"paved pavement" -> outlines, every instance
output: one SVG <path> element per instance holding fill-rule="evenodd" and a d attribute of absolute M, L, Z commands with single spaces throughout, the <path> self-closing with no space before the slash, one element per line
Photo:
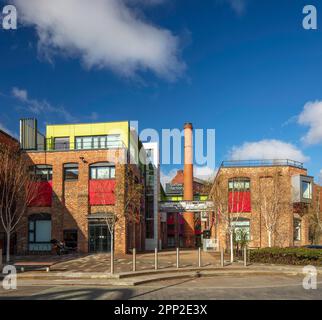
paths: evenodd
<path fill-rule="evenodd" d="M 101 281 L 94 285 L 90 286 L 81 281 L 73 281 L 73 285 L 60 284 L 53 282 L 43 282 L 42 285 L 31 285 L 26 281 L 19 281 L 17 290 L 5 291 L 0 288 L 0 299 L 22 299 L 45 300 L 117 300 L 121 299 L 130 300 L 170 300 L 182 299 L 187 300 L 194 299 L 198 300 L 227 299 L 263 299 L 276 300 L 291 299 L 322 300 L 322 278 L 318 278 L 318 286 L 317 290 L 304 290 L 302 284 L 303 276 L 285 276 L 287 275 L 261 276 L 250 275 L 246 277 L 234 276 L 224 276 L 207 278 L 187 279 L 181 279 L 162 281 L 134 287 L 128 287 L 106 286 Z"/>
<path fill-rule="evenodd" d="M 23 265 L 27 266 L 31 264 L 46 265 L 46 262 L 52 271 L 85 272 L 109 272 L 110 268 L 110 254 L 79 255 L 54 256 L 50 256 L 36 257 L 38 256 L 21 257 L 17 258 L 15 262 L 19 266 Z M 131 254 L 121 255 L 120 254 L 115 256 L 114 264 L 115 264 L 115 273 L 128 272 L 132 271 L 132 260 L 133 258 Z M 172 268 L 176 266 L 176 251 L 162 251 L 158 253 L 158 265 L 159 269 Z M 198 250 L 182 250 L 180 253 L 180 267 L 198 267 Z M 154 270 L 154 253 L 138 253 L 136 259 L 136 270 Z M 203 266 L 220 266 L 220 257 L 219 253 L 202 252 L 201 254 Z M 225 257 L 228 261 L 228 256 Z"/>

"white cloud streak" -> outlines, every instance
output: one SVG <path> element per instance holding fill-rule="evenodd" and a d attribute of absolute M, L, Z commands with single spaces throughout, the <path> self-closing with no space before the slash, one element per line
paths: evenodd
<path fill-rule="evenodd" d="M 240 146 L 234 146 L 230 152 L 229 156 L 231 160 L 253 160 L 276 159 L 288 159 L 302 162 L 306 162 L 310 159 L 301 152 L 294 144 L 272 139 L 274 140 L 263 140 L 255 142 L 246 142 Z"/>
<path fill-rule="evenodd" d="M 45 100 L 40 101 L 36 99 L 30 99 L 27 90 L 14 87 L 12 90 L 12 96 L 22 103 L 28 111 L 38 116 L 42 114 L 47 115 L 50 113 L 56 114 L 61 117 L 68 122 L 74 123 L 79 120 L 75 117 L 62 106 L 57 107 L 52 105 Z"/>
<path fill-rule="evenodd" d="M 309 130 L 306 135 L 302 137 L 302 140 L 305 144 L 310 145 L 322 143 L 322 101 L 316 101 L 314 102 L 310 102 L 306 103 L 302 112 L 298 118 L 298 123 L 309 127 Z"/>
<path fill-rule="evenodd" d="M 119 74 L 126 77 L 135 76 L 138 71 L 151 71 L 161 77 L 174 82 L 184 71 L 186 65 L 179 59 L 179 39 L 168 30 L 163 29 L 148 22 L 137 11 L 143 0 L 90 0 L 54 0 L 13 0 L 20 13 L 20 19 L 24 24 L 35 27 L 39 38 L 38 45 L 41 53 L 50 58 L 55 54 L 59 53 L 71 57 L 78 57 L 87 68 L 110 69 Z M 138 2 L 134 9 L 126 4 L 130 1 L 134 5 Z M 161 1 L 154 0 L 155 5 Z"/>

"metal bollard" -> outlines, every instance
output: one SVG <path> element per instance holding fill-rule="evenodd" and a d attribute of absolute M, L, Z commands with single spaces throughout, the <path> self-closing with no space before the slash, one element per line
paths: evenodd
<path fill-rule="evenodd" d="M 155 248 L 155 270 L 158 270 L 158 250 L 159 249 Z"/>
<path fill-rule="evenodd" d="M 247 267 L 247 249 L 245 245 L 244 250 L 244 267 Z"/>
<path fill-rule="evenodd" d="M 110 273 L 113 274 L 114 274 L 114 253 L 112 249 L 111 254 L 111 269 Z"/>
<path fill-rule="evenodd" d="M 222 247 L 221 250 L 221 267 L 224 267 L 225 266 L 224 257 L 224 251 Z"/>
<path fill-rule="evenodd" d="M 198 265 L 200 268 L 202 263 L 201 262 L 201 249 L 199 246 L 198 251 Z"/>
<path fill-rule="evenodd" d="M 136 270 L 136 250 L 137 249 L 133 248 L 133 272 L 137 271 Z"/>
<path fill-rule="evenodd" d="M 178 265 L 180 264 L 179 257 L 179 248 L 176 248 L 176 266 L 178 270 L 180 266 Z"/>

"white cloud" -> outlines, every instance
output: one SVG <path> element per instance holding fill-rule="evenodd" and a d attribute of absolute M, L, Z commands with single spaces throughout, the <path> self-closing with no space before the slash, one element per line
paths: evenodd
<path fill-rule="evenodd" d="M 226 0 L 237 15 L 243 15 L 245 13 L 246 7 L 246 0 Z"/>
<path fill-rule="evenodd" d="M 45 114 L 43 115 L 48 115 L 48 113 L 52 113 L 56 114 L 60 116 L 65 120 L 72 123 L 76 122 L 79 120 L 78 119 L 69 113 L 64 107 L 60 106 L 59 107 L 53 106 L 45 100 L 40 101 L 36 99 L 30 99 L 27 90 L 15 87 L 12 89 L 12 93 L 13 97 L 17 99 L 23 103 L 28 111 L 34 114 L 38 115 Z"/>
<path fill-rule="evenodd" d="M 319 182 L 321 185 L 322 181 L 322 169 L 320 171 L 319 178 Z"/>
<path fill-rule="evenodd" d="M 167 173 L 166 173 L 161 170 L 160 175 L 160 181 L 163 187 L 165 188 L 166 183 L 170 183 L 173 178 L 174 178 L 177 173 L 178 170 L 177 169 L 173 169 L 171 170 Z"/>
<path fill-rule="evenodd" d="M 184 71 L 185 65 L 178 57 L 179 51 L 179 39 L 168 30 L 163 29 L 146 21 L 137 10 L 140 3 L 136 4 L 135 9 L 125 4 L 131 0 L 54 0 L 13 0 L 20 13 L 20 19 L 24 24 L 34 26 L 39 38 L 38 46 L 40 50 L 46 57 L 50 57 L 54 54 L 60 53 L 72 57 L 80 57 L 85 66 L 89 68 L 108 68 L 124 76 L 133 76 L 139 70 L 149 70 L 154 72 L 159 76 L 173 81 Z M 132 0 L 133 5 L 139 0 Z M 155 5 L 161 1 L 153 1 Z"/>
<path fill-rule="evenodd" d="M 20 89 L 16 87 L 15 86 L 12 90 L 12 92 L 13 96 L 22 101 L 27 101 L 28 99 L 28 92 L 26 90 Z"/>
<path fill-rule="evenodd" d="M 246 142 L 242 145 L 233 147 L 229 154 L 231 160 L 251 160 L 274 159 L 288 159 L 302 162 L 306 162 L 310 159 L 301 152 L 295 145 L 278 140 L 262 140 L 255 142 Z"/>
<path fill-rule="evenodd" d="M 309 131 L 302 139 L 303 142 L 310 145 L 317 144 L 322 142 L 322 101 L 317 101 L 311 102 L 306 103 L 302 112 L 299 116 L 298 119 L 299 124 L 309 126 Z"/>
<path fill-rule="evenodd" d="M 202 167 L 194 166 L 194 177 L 198 178 L 202 180 L 207 181 L 213 180 L 216 174 L 217 170 L 218 169 L 213 169 L 206 166 Z"/>

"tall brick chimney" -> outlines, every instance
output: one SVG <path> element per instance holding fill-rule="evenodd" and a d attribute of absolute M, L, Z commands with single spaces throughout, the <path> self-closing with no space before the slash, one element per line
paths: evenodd
<path fill-rule="evenodd" d="M 184 200 L 193 201 L 193 127 L 191 123 L 185 123 L 184 128 Z M 191 248 L 195 247 L 195 236 L 194 217 L 193 213 L 186 212 L 183 214 L 184 222 L 184 247 Z"/>

